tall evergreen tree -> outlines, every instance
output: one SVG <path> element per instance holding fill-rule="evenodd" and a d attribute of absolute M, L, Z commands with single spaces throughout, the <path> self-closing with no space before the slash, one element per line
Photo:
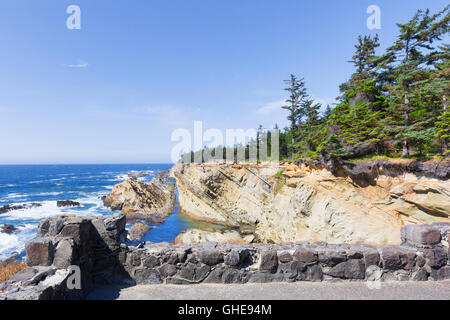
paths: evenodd
<path fill-rule="evenodd" d="M 397 135 L 402 141 L 402 157 L 407 157 L 410 153 L 409 142 L 413 133 L 409 127 L 411 125 L 410 118 L 410 114 L 414 109 L 414 104 L 411 100 L 415 82 L 423 80 L 423 65 L 425 61 L 425 56 L 422 50 L 433 50 L 432 43 L 437 40 L 441 40 L 441 36 L 448 31 L 449 16 L 447 7 L 439 13 L 430 16 L 429 10 L 423 11 L 421 10 L 417 11 L 413 18 L 405 24 L 396 24 L 399 28 L 400 33 L 394 45 L 388 48 L 386 54 L 379 60 L 381 67 L 385 68 L 385 75 L 387 70 L 395 76 L 395 80 L 389 89 L 390 100 L 393 106 L 400 109 L 403 114 L 403 126 L 396 127 L 398 131 Z M 437 20 L 445 13 L 447 13 L 443 19 Z"/>
<path fill-rule="evenodd" d="M 296 128 L 298 120 L 302 118 L 303 112 L 302 106 L 307 98 L 307 96 L 304 79 L 297 79 L 295 75 L 291 74 L 289 80 L 285 80 L 284 82 L 289 85 L 285 90 L 289 92 L 289 97 L 286 101 L 287 105 L 281 107 L 289 111 L 288 119 L 291 124 L 291 135 L 292 133 L 291 142 L 291 158 L 294 154 L 294 148 L 296 136 Z"/>
<path fill-rule="evenodd" d="M 450 93 L 450 44 L 444 44 L 438 47 L 438 50 L 433 52 L 427 56 L 427 59 L 434 68 L 430 72 L 428 80 L 424 87 L 425 87 L 427 92 L 431 92 L 438 96 L 439 104 L 438 110 L 439 115 L 438 115 L 435 123 L 435 127 L 441 146 L 441 154 L 448 156 L 450 156 L 449 146 L 450 134 L 450 111 L 448 108 L 448 101 Z"/>
<path fill-rule="evenodd" d="M 351 89 L 355 89 L 356 88 L 366 81 L 374 79 L 376 71 L 377 62 L 374 60 L 376 56 L 375 53 L 376 48 L 380 46 L 378 35 L 372 38 L 371 36 L 364 36 L 364 37 L 360 35 L 358 38 L 358 43 L 355 47 L 355 53 L 350 61 L 348 62 L 353 64 L 356 69 L 356 71 L 351 77 L 349 81 L 341 85 L 340 88 L 341 92 L 345 92 Z"/>

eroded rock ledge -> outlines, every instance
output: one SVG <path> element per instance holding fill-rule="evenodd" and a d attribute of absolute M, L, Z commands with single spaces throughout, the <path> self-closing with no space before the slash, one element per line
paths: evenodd
<path fill-rule="evenodd" d="M 412 280 L 417 281 L 450 279 L 449 244 L 450 222 L 416 226 L 410 225 L 402 228 L 402 246 L 387 245 L 376 247 L 358 244 L 336 244 L 299 242 L 278 244 L 265 244 L 209 243 L 180 245 L 143 243 L 137 247 L 127 246 L 123 242 L 125 235 L 125 216 L 121 214 L 104 217 L 85 217 L 61 216 L 44 220 L 39 224 L 38 237 L 26 245 L 28 267 L 0 286 L 0 299 L 81 299 L 97 284 L 180 284 L 315 281 L 357 281 Z M 78 265 L 81 270 L 82 286 L 80 290 L 67 288 L 67 280 L 70 275 L 70 265 Z"/>
<path fill-rule="evenodd" d="M 243 225 L 253 226 L 255 237 L 263 242 L 269 242 L 322 241 L 332 243 L 365 243 L 373 245 L 400 245 L 400 229 L 405 224 L 430 224 L 436 222 L 449 222 L 450 206 L 450 181 L 438 177 L 448 177 L 449 161 L 427 163 L 408 160 L 388 161 L 383 160 L 356 164 L 330 164 L 326 167 L 321 162 L 312 162 L 249 164 L 228 165 L 224 164 L 176 164 L 171 171 L 177 182 L 179 204 L 182 211 L 195 219 L 237 227 Z"/>

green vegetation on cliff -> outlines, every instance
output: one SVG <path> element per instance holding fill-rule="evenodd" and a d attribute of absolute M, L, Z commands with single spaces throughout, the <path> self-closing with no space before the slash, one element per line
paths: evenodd
<path fill-rule="evenodd" d="M 304 79 L 292 74 L 285 82 L 288 96 L 282 108 L 287 111 L 290 126 L 280 130 L 279 141 L 280 160 L 313 159 L 327 160 L 337 158 L 345 159 L 413 157 L 417 158 L 450 156 L 450 110 L 448 110 L 448 97 L 450 93 L 450 45 L 442 42 L 448 40 L 450 28 L 450 5 L 432 16 L 428 10 L 418 10 L 408 23 L 398 24 L 398 34 L 395 42 L 383 52 L 377 53 L 377 49 L 380 45 L 378 36 L 359 36 L 354 55 L 349 62 L 355 67 L 355 71 L 346 82 L 340 85 L 341 94 L 333 107 L 328 105 L 324 112 L 319 112 L 323 107 L 309 96 Z M 239 144 L 233 147 L 223 148 L 223 160 L 226 154 L 233 154 L 236 161 L 238 150 L 245 149 L 245 155 L 248 159 L 251 144 L 260 148 L 263 138 L 268 137 L 267 149 L 270 154 L 270 137 L 272 131 L 266 131 L 259 127 L 256 141 L 252 140 L 246 145 Z M 207 161 L 205 154 L 215 156 L 215 149 L 206 148 L 182 156 L 182 162 L 194 161 L 194 154 L 202 153 L 201 161 Z"/>
<path fill-rule="evenodd" d="M 281 133 L 280 143 L 281 157 L 286 159 L 309 158 L 351 158 L 381 155 L 396 157 L 422 156 L 431 154 L 438 155 L 450 155 L 448 148 L 450 137 L 450 112 L 448 108 L 448 97 L 450 89 L 450 49 L 448 44 L 440 44 L 444 36 L 448 37 L 450 17 L 449 7 L 431 16 L 428 10 L 419 10 L 410 21 L 404 24 L 397 24 L 399 31 L 396 42 L 379 55 L 375 54 L 379 44 L 379 37 L 359 36 L 351 62 L 356 69 L 349 80 L 340 86 L 341 96 L 337 98 L 336 106 L 332 109 L 328 106 L 323 114 L 319 115 L 320 106 L 309 98 L 303 79 L 297 80 L 296 76 L 291 75 L 288 89 L 289 97 L 284 108 L 288 110 L 291 126 Z"/>

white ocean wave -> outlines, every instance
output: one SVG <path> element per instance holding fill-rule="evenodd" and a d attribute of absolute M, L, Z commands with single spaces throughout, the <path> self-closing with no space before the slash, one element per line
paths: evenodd
<path fill-rule="evenodd" d="M 30 240 L 36 237 L 37 226 L 32 224 L 23 224 L 25 225 L 15 226 L 19 229 L 12 234 L 0 233 L 0 260 L 4 260 L 10 257 L 14 252 L 19 253 L 23 251 L 25 247 L 25 243 Z"/>
<path fill-rule="evenodd" d="M 57 181 L 66 180 L 66 177 L 63 177 L 59 178 L 50 179 L 47 181 Z"/>
<path fill-rule="evenodd" d="M 106 194 L 98 191 L 97 193 L 87 194 L 75 200 L 76 201 L 83 205 L 90 206 L 92 206 L 86 210 L 85 211 L 87 215 L 101 215 L 98 211 L 99 209 L 103 207 L 103 202 L 100 197 Z"/>
<path fill-rule="evenodd" d="M 0 184 L 0 188 L 8 188 L 9 186 L 9 188 L 17 186 L 18 185 L 12 184 Z"/>
<path fill-rule="evenodd" d="M 63 192 L 44 192 L 42 193 L 36 193 L 30 194 L 33 196 L 55 196 L 63 194 Z"/>
<path fill-rule="evenodd" d="M 126 174 L 120 174 L 116 176 L 116 177 L 112 179 L 108 179 L 107 181 L 124 181 L 128 179 L 129 178 L 128 173 L 124 173 Z"/>
<path fill-rule="evenodd" d="M 27 182 L 30 184 L 36 184 L 43 183 L 46 181 L 42 180 L 35 180 L 37 181 L 33 181 Z"/>
<path fill-rule="evenodd" d="M 14 193 L 10 193 L 5 196 L 6 199 L 12 199 L 25 198 L 28 196 L 25 194 Z"/>
<path fill-rule="evenodd" d="M 46 201 L 40 202 L 41 206 L 22 209 L 17 210 L 13 210 L 1 215 L 1 224 L 8 223 L 14 224 L 17 221 L 21 221 L 23 225 L 15 226 L 19 229 L 12 234 L 0 233 L 0 260 L 8 258 L 15 252 L 19 253 L 23 251 L 26 242 L 36 237 L 37 225 L 37 221 L 42 219 L 65 214 L 71 214 L 80 216 L 91 215 L 102 215 L 98 211 L 103 207 L 103 203 L 101 199 L 101 193 L 85 193 L 80 198 L 73 200 L 80 203 L 82 207 L 57 207 L 57 201 Z M 27 203 L 16 203 L 13 205 L 23 205 Z"/>
<path fill-rule="evenodd" d="M 57 201 L 44 201 L 40 202 L 41 206 L 31 207 L 23 209 L 16 210 L 12 210 L 6 213 L 1 216 L 2 220 L 25 220 L 38 220 L 63 214 L 68 214 L 85 215 L 89 214 L 87 210 L 77 210 L 76 211 L 77 207 L 57 207 Z M 22 205 L 26 203 L 16 203 L 16 205 Z"/>

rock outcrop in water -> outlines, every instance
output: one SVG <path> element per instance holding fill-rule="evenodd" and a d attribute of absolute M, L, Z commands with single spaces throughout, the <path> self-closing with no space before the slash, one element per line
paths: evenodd
<path fill-rule="evenodd" d="M 144 219 L 150 216 L 156 216 L 162 218 L 171 214 L 175 205 L 174 184 L 167 181 L 162 175 L 158 175 L 149 183 L 143 183 L 134 179 L 130 179 L 115 185 L 110 194 L 102 199 L 105 206 L 110 208 L 114 211 L 121 211 L 126 215 Z"/>
<path fill-rule="evenodd" d="M 2 233 L 11 234 L 18 230 L 18 228 L 10 224 L 5 224 L 0 228 L 0 232 Z"/>
<path fill-rule="evenodd" d="M 143 238 L 146 234 L 152 227 L 146 224 L 137 222 L 135 223 L 134 223 L 129 231 L 129 235 L 131 240 L 137 240 Z"/>
<path fill-rule="evenodd" d="M 27 203 L 29 204 L 11 205 L 7 205 L 0 207 L 0 214 L 4 214 L 10 212 L 10 211 L 28 209 L 37 207 L 41 207 L 43 205 L 39 203 Z"/>
<path fill-rule="evenodd" d="M 327 169 L 322 163 L 302 163 L 279 165 L 227 165 L 207 164 L 175 165 L 170 174 L 176 178 L 181 209 L 195 219 L 237 227 L 243 224 L 255 226 L 255 235 L 264 242 L 315 241 L 376 244 L 399 244 L 401 226 L 407 224 L 419 224 L 449 221 L 450 207 L 450 183 L 448 179 L 448 161 L 434 164 L 409 161 L 391 162 L 379 161 L 365 164 L 329 164 Z"/>
<path fill-rule="evenodd" d="M 78 202 L 70 200 L 63 200 L 61 201 L 57 201 L 57 207 L 79 207 L 81 204 Z"/>

